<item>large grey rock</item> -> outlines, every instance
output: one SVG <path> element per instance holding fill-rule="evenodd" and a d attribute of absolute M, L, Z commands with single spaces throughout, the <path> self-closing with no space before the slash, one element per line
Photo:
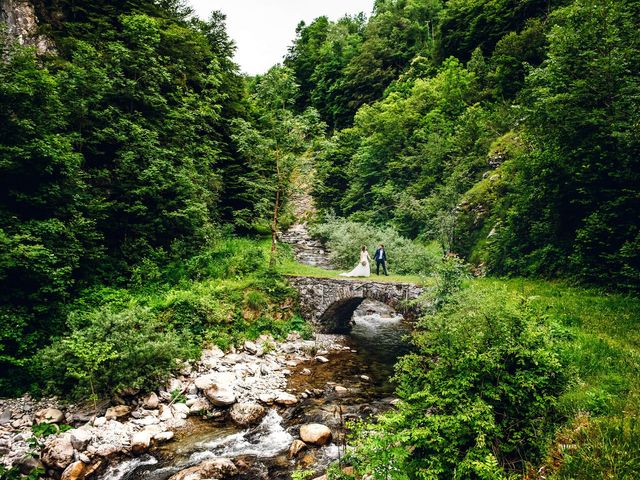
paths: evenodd
<path fill-rule="evenodd" d="M 314 423 L 301 426 L 300 431 L 300 437 L 304 442 L 309 444 L 321 446 L 326 444 L 330 441 L 332 436 L 331 431 L 327 426 L 320 424 L 312 424 Z"/>
<path fill-rule="evenodd" d="M 286 392 L 277 392 L 276 394 L 275 403 L 279 405 L 288 406 L 294 405 L 294 404 L 298 403 L 298 398 L 294 395 L 290 394 Z"/>
<path fill-rule="evenodd" d="M 67 434 L 63 434 L 46 443 L 41 455 L 42 462 L 49 467 L 61 470 L 64 470 L 74 459 L 74 449 L 71 440 L 71 436 Z"/>
<path fill-rule="evenodd" d="M 192 403 L 189 408 L 189 412 L 192 414 L 198 414 L 207 411 L 212 408 L 211 403 L 205 398 L 197 398 Z"/>
<path fill-rule="evenodd" d="M 178 379 L 174 378 L 170 378 L 167 387 L 167 391 L 170 392 L 178 391 L 182 391 L 184 387 L 183 382 Z"/>
<path fill-rule="evenodd" d="M 234 373 L 230 372 L 217 372 L 204 375 L 200 376 L 194 380 L 194 383 L 197 388 L 204 391 L 215 385 L 222 387 L 229 387 L 235 383 L 236 377 Z"/>
<path fill-rule="evenodd" d="M 236 402 L 236 397 L 232 390 L 215 384 L 212 385 L 204 391 L 205 395 L 210 402 L 215 406 L 227 406 L 231 405 Z"/>
<path fill-rule="evenodd" d="M 121 451 L 121 449 L 119 446 L 109 443 L 105 443 L 98 446 L 95 451 L 96 455 L 103 457 L 109 457 Z"/>
<path fill-rule="evenodd" d="M 246 426 L 255 424 L 259 422 L 265 414 L 266 412 L 265 408 L 256 403 L 244 402 L 242 403 L 238 403 L 233 406 L 230 411 L 230 415 L 233 421 L 242 426 Z"/>
<path fill-rule="evenodd" d="M 174 438 L 174 432 L 170 431 L 165 431 L 167 432 L 161 432 L 154 435 L 153 438 L 156 441 L 160 443 L 166 442 Z"/>
<path fill-rule="evenodd" d="M 102 427 L 106 424 L 107 420 L 106 417 L 102 416 L 104 417 L 96 417 L 93 421 L 93 426 L 97 428 L 101 428 Z"/>
<path fill-rule="evenodd" d="M 155 425 L 160 423 L 160 419 L 156 417 L 149 415 L 132 421 L 133 424 L 141 426 L 146 426 Z"/>
<path fill-rule="evenodd" d="M 153 410 L 158 408 L 159 403 L 159 399 L 156 393 L 155 392 L 151 392 L 144 398 L 142 404 L 144 408 Z"/>
<path fill-rule="evenodd" d="M 7 408 L 0 413 L 0 425 L 6 424 L 11 422 L 12 414 L 11 410 Z"/>
<path fill-rule="evenodd" d="M 258 351 L 259 347 L 255 342 L 251 341 L 246 341 L 244 345 L 244 350 L 253 355 L 255 355 Z"/>
<path fill-rule="evenodd" d="M 82 451 L 86 449 L 92 438 L 92 433 L 88 429 L 84 428 L 77 428 L 79 429 L 74 429 L 67 432 L 70 436 L 72 445 L 75 450 Z"/>
<path fill-rule="evenodd" d="M 159 419 L 163 421 L 173 420 L 173 413 L 170 406 L 162 404 L 159 407 Z"/>
<path fill-rule="evenodd" d="M 34 458 L 32 454 L 26 454 L 26 455 L 14 462 L 13 466 L 19 468 L 20 472 L 25 473 L 30 472 L 37 468 L 44 468 L 43 464 L 38 458 Z"/>
<path fill-rule="evenodd" d="M 345 395 L 348 393 L 348 389 L 345 387 L 340 385 L 336 385 L 334 388 L 335 392 L 339 395 Z"/>
<path fill-rule="evenodd" d="M 164 425 L 158 424 L 153 424 L 155 425 L 151 425 L 145 426 L 143 427 L 143 431 L 147 432 L 151 435 L 154 436 L 154 435 L 165 431 L 166 429 Z"/>
<path fill-rule="evenodd" d="M 278 396 L 274 393 L 270 392 L 268 393 L 264 393 L 259 395 L 259 400 L 263 403 L 270 405 L 274 403 L 277 397 Z"/>
<path fill-rule="evenodd" d="M 307 444 L 301 440 L 299 439 L 295 439 L 292 443 L 289 450 L 289 458 L 295 458 L 303 449 L 307 448 Z"/>
<path fill-rule="evenodd" d="M 217 458 L 219 459 L 208 460 L 196 466 L 188 468 L 177 473 L 169 478 L 169 480 L 220 480 L 230 478 L 238 474 L 238 469 L 231 460 L 224 458 Z"/>
<path fill-rule="evenodd" d="M 185 403 L 179 402 L 180 403 L 175 403 L 172 408 L 175 412 L 176 415 L 182 414 L 183 415 L 188 415 L 190 411 L 190 409 Z"/>

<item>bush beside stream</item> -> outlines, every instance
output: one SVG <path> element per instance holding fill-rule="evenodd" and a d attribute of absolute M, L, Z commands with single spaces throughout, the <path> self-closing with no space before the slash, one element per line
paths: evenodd
<path fill-rule="evenodd" d="M 185 361 L 197 359 L 204 344 L 213 344 L 225 348 L 268 332 L 281 339 L 294 330 L 306 332 L 307 326 L 294 312 L 294 292 L 279 275 L 267 270 L 267 261 L 262 243 L 248 239 L 226 238 L 215 242 L 198 256 L 184 260 L 165 263 L 146 261 L 137 269 L 129 288 L 100 287 L 87 290 L 70 306 L 65 330 L 46 348 L 30 359 L 31 370 L 38 383 L 32 388 L 49 393 L 72 393 L 77 396 L 109 396 L 130 388 L 147 389 L 154 387 Z"/>

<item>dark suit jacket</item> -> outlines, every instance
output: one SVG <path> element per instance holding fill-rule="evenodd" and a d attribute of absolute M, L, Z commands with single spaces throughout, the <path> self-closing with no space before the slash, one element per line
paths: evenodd
<path fill-rule="evenodd" d="M 380 259 L 380 248 L 379 248 L 375 251 L 374 258 L 377 261 L 386 261 L 386 250 L 382 250 L 382 255 Z"/>

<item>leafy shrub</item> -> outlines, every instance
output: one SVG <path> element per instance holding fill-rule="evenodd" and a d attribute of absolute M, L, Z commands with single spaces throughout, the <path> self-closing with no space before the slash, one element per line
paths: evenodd
<path fill-rule="evenodd" d="M 292 473 L 292 480 L 307 480 L 313 477 L 314 475 L 314 471 L 312 470 L 297 470 Z"/>
<path fill-rule="evenodd" d="M 388 269 L 399 274 L 431 274 L 439 254 L 419 243 L 403 237 L 390 227 L 378 227 L 371 225 L 334 217 L 327 217 L 324 223 L 312 226 L 312 234 L 323 241 L 330 248 L 330 260 L 336 266 L 342 268 L 351 268 L 357 263 L 361 246 L 366 244 L 372 257 L 377 247 L 380 243 L 384 244 L 388 259 Z"/>
<path fill-rule="evenodd" d="M 404 357 L 397 367 L 398 393 L 402 400 L 398 410 L 382 416 L 378 424 L 361 423 L 355 427 L 356 463 L 360 472 L 371 471 L 375 479 L 394 478 L 448 479 L 453 478 L 504 478 L 512 471 L 523 470 L 525 461 L 538 461 L 545 451 L 559 418 L 556 407 L 560 395 L 567 384 L 567 376 L 556 352 L 556 341 L 544 317 L 537 315 L 527 302 L 509 296 L 506 290 L 495 292 L 483 292 L 471 289 L 459 292 L 434 315 L 424 318 L 414 338 L 417 352 Z"/>
<path fill-rule="evenodd" d="M 199 336 L 209 329 L 216 328 L 232 320 L 234 308 L 229 303 L 230 298 L 219 299 L 220 292 L 215 292 L 210 285 L 195 285 L 187 289 L 172 289 L 159 301 L 154 305 L 153 310 L 163 321 L 170 325 L 176 330 L 189 330 L 194 336 Z M 231 289 L 226 289 L 222 297 L 233 296 Z"/>
<path fill-rule="evenodd" d="M 186 263 L 186 274 L 191 279 L 214 278 L 222 279 L 235 278 L 256 273 L 263 269 L 265 264 L 265 255 L 256 242 L 251 240 L 228 237 L 220 240 L 198 254 L 189 259 Z"/>
<path fill-rule="evenodd" d="M 432 291 L 430 300 L 435 310 L 440 308 L 456 293 L 461 289 L 463 281 L 467 276 L 466 266 L 460 258 L 454 255 L 448 255 L 443 260 L 436 268 L 435 287 Z"/>
<path fill-rule="evenodd" d="M 60 339 L 39 353 L 36 363 L 47 387 L 60 391 L 72 391 L 77 394 L 109 395 L 130 387 L 143 389 L 153 388 L 177 367 L 176 359 L 191 359 L 199 352 L 190 334 L 177 331 L 146 308 L 134 307 L 118 312 L 104 308 L 88 313 L 71 315 L 69 319 L 70 334 Z"/>
<path fill-rule="evenodd" d="M 259 291 L 251 290 L 246 293 L 245 298 L 245 305 L 249 308 L 256 311 L 262 311 L 268 307 L 268 299 L 266 295 Z"/>

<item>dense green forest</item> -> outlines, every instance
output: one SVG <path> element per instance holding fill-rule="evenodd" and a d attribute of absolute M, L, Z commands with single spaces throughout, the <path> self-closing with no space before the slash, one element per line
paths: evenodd
<path fill-rule="evenodd" d="M 288 109 L 297 87 L 289 70 L 277 67 L 259 79 L 245 79 L 231 59 L 235 47 L 225 32 L 224 15 L 215 12 L 207 22 L 195 18 L 182 2 L 87 2 L 57 1 L 38 4 L 42 30 L 55 41 L 56 52 L 38 58 L 32 49 L 21 47 L 3 33 L 0 69 L 0 243 L 1 392 L 27 386 L 42 369 L 33 354 L 69 329 L 65 320 L 82 292 L 101 285 L 123 288 L 138 283 L 144 286 L 170 269 L 168 283 L 194 279 L 189 273 L 175 271 L 182 260 L 202 252 L 233 231 L 240 234 L 269 231 L 276 192 L 286 187 L 293 157 L 324 127 L 313 110 L 299 114 Z M 206 277 L 208 271 L 192 269 L 193 276 Z"/>
<path fill-rule="evenodd" d="M 301 24 L 285 62 L 294 72 L 301 87 L 300 108 L 314 106 L 334 132 L 318 154 L 315 196 L 319 208 L 361 222 L 389 224 L 410 238 L 437 239 L 446 252 L 453 252 L 493 274 L 576 278 L 580 281 L 637 291 L 640 277 L 639 197 L 640 143 L 637 100 L 640 90 L 639 3 L 614 1 L 376 1 L 372 18 L 348 17 L 333 23 L 322 17 L 307 25 Z"/>
<path fill-rule="evenodd" d="M 295 294 L 281 274 L 298 272 L 285 247 L 274 251 L 276 233 L 294 221 L 290 199 L 304 175 L 318 210 L 311 231 L 332 249 L 337 266 L 347 267 L 360 244 L 384 240 L 390 247 L 392 273 L 419 275 L 428 287 L 426 316 L 416 324 L 415 351 L 396 366 L 400 407 L 373 423 L 352 424 L 355 471 L 381 479 L 468 479 L 553 478 L 633 478 L 639 467 L 638 421 L 640 390 L 637 323 L 640 263 L 640 0 L 375 0 L 372 13 L 300 23 L 283 63 L 254 78 L 240 74 L 222 12 L 199 20 L 183 0 L 45 0 L 34 2 L 40 30 L 56 47 L 41 56 L 0 29 L 0 396 L 57 393 L 76 398 L 109 397 L 129 388 L 150 390 L 176 368 L 176 360 L 196 360 L 204 343 L 215 343 L 224 348 L 267 331 L 281 338 L 294 329 L 308 335 L 309 328 L 294 311 Z M 578 444 L 572 458 L 559 447 Z"/>

